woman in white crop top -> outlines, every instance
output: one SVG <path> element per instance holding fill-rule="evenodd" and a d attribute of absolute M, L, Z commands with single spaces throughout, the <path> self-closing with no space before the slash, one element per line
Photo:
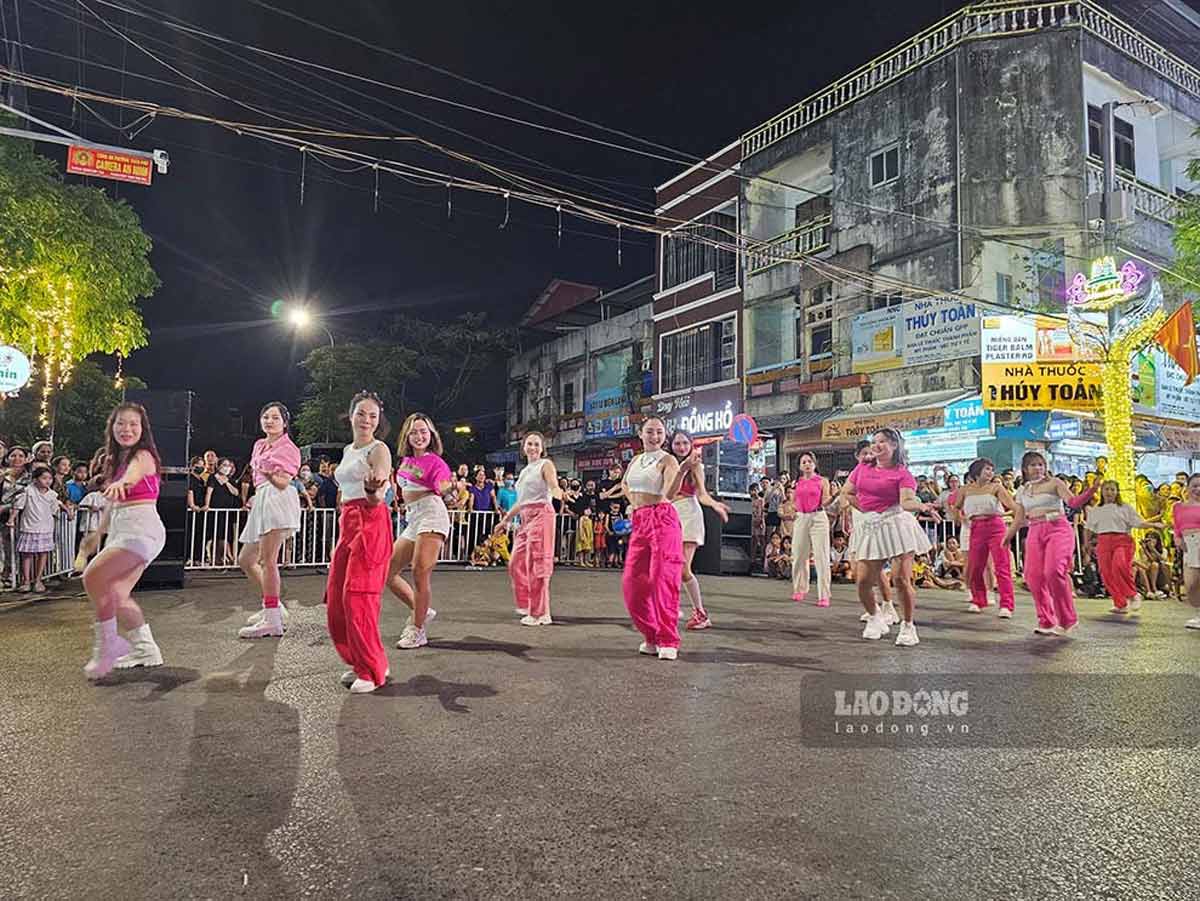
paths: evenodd
<path fill-rule="evenodd" d="M 966 474 L 966 484 L 958 489 L 953 507 L 964 521 L 964 532 L 969 528 L 968 560 L 967 575 L 972 596 L 967 611 L 978 614 L 989 605 L 987 593 L 987 574 L 993 573 L 1000 598 L 999 613 L 1000 618 L 1011 618 L 1015 604 L 1011 556 L 1004 539 L 1007 532 L 1003 513 L 1014 508 L 1013 498 L 995 475 L 995 468 L 991 459 L 979 458 L 972 463 Z"/>
<path fill-rule="evenodd" d="M 517 500 L 499 521 L 492 534 L 497 537 L 505 535 L 513 518 L 519 516 L 520 521 L 509 562 L 509 572 L 516 610 L 522 624 L 531 626 L 552 624 L 549 607 L 549 585 L 553 570 L 555 535 L 555 515 L 551 500 L 563 498 L 554 462 L 544 456 L 544 439 L 540 432 L 528 432 L 521 446 L 528 462 L 517 477 Z"/>
<path fill-rule="evenodd" d="M 1143 599 L 1134 582 L 1134 561 L 1135 545 L 1130 533 L 1132 529 L 1161 528 L 1162 522 L 1143 520 L 1133 507 L 1122 502 L 1118 482 L 1111 480 L 1102 481 L 1100 505 L 1086 508 L 1086 529 L 1097 536 L 1096 557 L 1104 586 L 1113 602 L 1112 613 L 1122 614 L 1139 611 Z"/>
<path fill-rule="evenodd" d="M 1015 517 L 1005 536 L 1006 544 L 1027 524 L 1024 576 L 1035 601 L 1038 623 L 1035 634 L 1068 636 L 1079 620 L 1075 608 L 1071 573 L 1075 544 L 1075 531 L 1065 514 L 1064 504 L 1073 500 L 1070 490 L 1060 479 L 1049 475 L 1045 459 L 1039 452 L 1031 451 L 1023 456 L 1021 464 L 1023 484 L 1015 496 Z"/>
<path fill-rule="evenodd" d="M 342 500 L 338 541 L 332 556 L 326 591 L 328 629 L 335 648 L 351 670 L 342 675 L 342 683 L 354 693 L 371 693 L 387 680 L 388 660 L 379 631 L 380 597 L 386 581 L 393 542 L 391 515 L 384 498 L 391 474 L 391 455 L 387 444 L 374 438 L 382 415 L 382 403 L 376 394 L 362 391 L 351 400 L 350 415 L 354 441 L 346 447 L 335 473 Z"/>
<path fill-rule="evenodd" d="M 632 531 L 629 541 L 622 581 L 625 604 L 636 627 L 644 638 L 638 652 L 669 660 L 677 659 L 678 648 L 679 585 L 684 562 L 682 527 L 677 510 L 671 502 L 678 494 L 686 471 L 670 453 L 663 449 L 666 439 L 666 427 L 663 419 L 652 417 L 643 422 L 640 432 L 644 451 L 628 463 L 622 489 L 631 502 Z M 688 460 L 700 459 L 697 447 Z"/>

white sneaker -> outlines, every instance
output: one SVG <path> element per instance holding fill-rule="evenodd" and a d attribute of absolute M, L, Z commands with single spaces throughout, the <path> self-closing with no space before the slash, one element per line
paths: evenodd
<path fill-rule="evenodd" d="M 1114 605 L 1114 606 L 1110 608 L 1110 613 L 1115 614 L 1124 614 L 1128 612 L 1126 608 L 1118 607 Z"/>
<path fill-rule="evenodd" d="M 1013 614 L 1012 609 L 1006 608 L 1000 608 L 998 612 L 998 617 L 1007 619 L 1012 618 Z"/>
<path fill-rule="evenodd" d="M 418 628 L 413 625 L 407 625 L 403 631 L 401 637 L 397 643 L 397 648 L 402 649 L 415 649 L 426 645 L 428 641 L 425 628 Z"/>
<path fill-rule="evenodd" d="M 1193 629 L 1200 630 L 1200 616 L 1196 616 L 1185 622 L 1184 626 L 1188 629 Z"/>
<path fill-rule="evenodd" d="M 139 667 L 157 667 L 163 664 L 161 650 L 154 640 L 148 625 L 144 624 L 131 632 L 128 637 L 132 650 L 115 662 L 114 668 L 121 669 L 127 669 Z"/>
<path fill-rule="evenodd" d="M 262 622 L 266 608 L 261 608 L 248 617 L 246 625 L 257 625 Z M 286 630 L 290 615 L 286 606 L 281 601 L 279 607 L 280 614 L 283 625 Z"/>
<path fill-rule="evenodd" d="M 520 621 L 521 625 L 532 626 L 549 625 L 553 624 L 552 617 L 548 614 L 537 617 L 529 615 L 524 616 Z"/>
<path fill-rule="evenodd" d="M 863 638 L 869 640 L 878 640 L 889 633 L 889 625 L 882 614 L 877 611 L 875 615 L 869 619 L 862 633 Z"/>
<path fill-rule="evenodd" d="M 437 610 L 428 607 L 425 619 L 425 628 L 428 628 L 429 624 L 437 617 Z M 414 614 L 410 613 L 405 622 L 405 628 L 407 628 L 415 625 L 414 620 Z M 529 611 L 523 611 L 517 610 L 518 613 L 526 613 Z"/>
<path fill-rule="evenodd" d="M 970 601 L 967 605 L 965 612 L 972 614 L 981 614 L 984 608 L 977 605 Z"/>
<path fill-rule="evenodd" d="M 284 629 L 280 608 L 264 608 L 262 617 L 258 623 L 241 628 L 238 633 L 239 639 L 256 639 L 268 637 L 283 637 Z"/>
<path fill-rule="evenodd" d="M 882 613 L 885 624 L 889 626 L 899 623 L 900 619 L 894 606 L 894 602 L 888 601 L 883 604 Z"/>
<path fill-rule="evenodd" d="M 1045 627 L 1039 625 L 1034 628 L 1033 633 L 1040 635 L 1057 635 L 1059 634 L 1057 626 Z"/>
<path fill-rule="evenodd" d="M 104 677 L 112 670 L 117 660 L 125 656 L 132 650 L 128 641 L 115 633 L 104 635 L 102 623 L 94 623 L 94 640 L 92 657 L 84 666 L 85 676 L 89 679 L 96 680 Z"/>
<path fill-rule="evenodd" d="M 870 613 L 864 611 L 859 617 L 859 621 L 865 623 L 869 621 L 871 617 Z"/>
<path fill-rule="evenodd" d="M 375 691 L 378 686 L 374 683 L 370 681 L 356 678 L 349 688 L 351 693 L 370 693 Z"/>
<path fill-rule="evenodd" d="M 905 622 L 900 625 L 899 633 L 895 642 L 896 646 L 912 647 L 920 643 L 914 623 L 909 622 Z"/>
<path fill-rule="evenodd" d="M 674 647 L 661 647 L 657 649 L 657 655 L 659 660 L 669 660 L 673 661 L 677 659 L 678 649 Z"/>
<path fill-rule="evenodd" d="M 1073 625 L 1069 627 L 1055 626 L 1053 630 L 1054 634 L 1060 637 L 1073 637 L 1077 629 L 1077 625 Z"/>
<path fill-rule="evenodd" d="M 515 611 L 516 615 L 521 616 L 527 616 L 531 613 L 528 608 L 516 608 Z M 411 615 L 409 620 L 411 623 Z M 427 619 L 428 621 L 428 614 Z"/>
<path fill-rule="evenodd" d="M 1135 595 L 1131 600 L 1128 608 L 1130 613 L 1136 613 L 1141 611 L 1143 600 L 1142 595 Z"/>
<path fill-rule="evenodd" d="M 354 684 L 358 677 L 356 675 L 354 671 L 348 671 L 341 676 L 340 681 L 343 686 L 347 688 Z"/>
<path fill-rule="evenodd" d="M 640 654 L 653 656 L 657 654 L 659 650 L 656 645 L 647 642 L 643 642 L 639 645 L 638 652 Z"/>

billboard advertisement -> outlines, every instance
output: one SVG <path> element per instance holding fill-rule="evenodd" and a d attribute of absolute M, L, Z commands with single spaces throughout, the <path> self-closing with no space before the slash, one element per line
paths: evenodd
<path fill-rule="evenodd" d="M 863 313 L 856 317 L 852 326 L 852 370 L 856 373 L 871 373 L 974 356 L 978 352 L 980 336 L 980 318 L 988 311 L 981 305 L 973 302 L 945 299 L 931 299 L 905 302 L 895 306 Z"/>

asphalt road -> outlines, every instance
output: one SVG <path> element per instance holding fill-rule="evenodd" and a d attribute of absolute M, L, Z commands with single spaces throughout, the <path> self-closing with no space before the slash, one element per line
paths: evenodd
<path fill-rule="evenodd" d="M 255 605 L 243 583 L 233 579 L 199 580 L 185 590 L 140 596 L 168 662 L 89 686 L 80 670 L 90 648 L 89 607 L 76 597 L 27 604 L 0 596 L 0 898 L 318 898 L 1197 898 L 1200 868 L 1199 633 L 1184 631 L 1185 608 L 1174 602 L 1148 602 L 1139 623 L 1111 617 L 1103 601 L 1081 601 L 1082 625 L 1073 639 L 1036 638 L 1027 594 L 1011 621 L 962 613 L 963 597 L 939 592 L 922 593 L 917 649 L 863 641 L 850 588 L 838 587 L 831 609 L 795 605 L 784 582 L 742 578 L 703 578 L 714 630 L 687 634 L 676 663 L 638 656 L 614 572 L 560 571 L 554 578 L 551 628 L 518 625 L 503 572 L 438 571 L 433 580 L 439 617 L 424 650 L 394 650 L 404 615 L 386 600 L 382 626 L 391 652 L 392 681 L 375 695 L 351 696 L 338 682 L 343 668 L 326 636 L 319 576 L 286 579 L 294 620 L 283 641 L 238 642 L 234 632 Z M 897 688 L 971 701 L 965 710 L 841 717 L 833 692 L 852 705 L 856 690 Z"/>

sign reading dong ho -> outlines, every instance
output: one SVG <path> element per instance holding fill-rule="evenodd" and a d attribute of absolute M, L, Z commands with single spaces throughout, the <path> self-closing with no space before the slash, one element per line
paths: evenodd
<path fill-rule="evenodd" d="M 8 346 L 0 346 L 0 393 L 7 394 L 17 392 L 28 383 L 31 375 L 31 367 L 29 359 L 18 349 Z"/>

